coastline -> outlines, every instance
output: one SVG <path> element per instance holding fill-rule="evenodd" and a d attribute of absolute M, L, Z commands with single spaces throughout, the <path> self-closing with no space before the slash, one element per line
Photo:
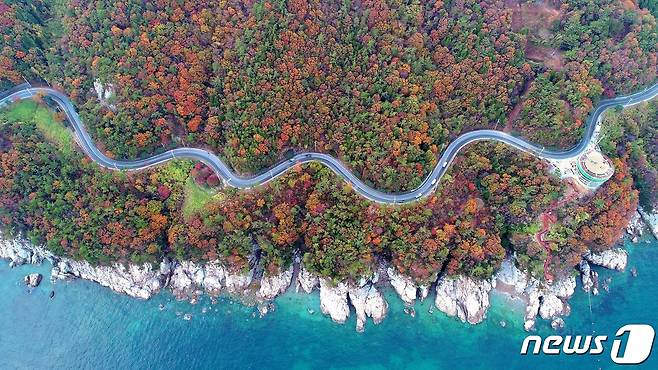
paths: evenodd
<path fill-rule="evenodd" d="M 305 269 L 298 259 L 285 271 L 272 275 L 253 270 L 234 271 L 217 262 L 198 264 L 188 261 L 181 262 L 165 259 L 157 266 L 150 264 L 132 265 L 93 266 L 87 262 L 56 256 L 41 246 L 34 246 L 22 238 L 5 239 L 0 232 L 0 257 L 9 261 L 11 267 L 26 264 L 40 264 L 45 260 L 52 262 L 51 281 L 56 282 L 79 278 L 97 283 L 118 293 L 140 299 L 149 299 L 166 289 L 171 291 L 175 298 L 196 304 L 204 293 L 214 301 L 219 295 L 227 295 L 248 306 L 256 306 L 261 316 L 273 310 L 276 297 L 291 289 L 309 294 L 317 290 L 320 297 L 320 311 L 337 323 L 345 323 L 352 312 L 356 313 L 356 331 L 363 332 L 369 317 L 375 325 L 382 322 L 388 314 L 388 303 L 383 292 L 390 288 L 403 302 L 409 315 L 415 316 L 414 302 L 433 298 L 432 306 L 447 315 L 471 324 L 478 324 L 486 318 L 490 303 L 490 296 L 494 291 L 525 305 L 524 330 L 533 331 L 538 318 L 551 322 L 554 330 L 564 325 L 562 317 L 570 314 L 569 298 L 574 294 L 576 287 L 576 276 L 560 279 L 549 285 L 530 276 L 516 267 L 513 256 L 508 256 L 492 279 L 480 280 L 464 276 L 440 276 L 432 286 L 420 286 L 391 267 L 382 264 L 375 274 L 356 283 L 335 283 L 314 275 Z M 627 252 L 620 247 L 605 252 L 585 255 L 579 267 L 582 286 L 585 291 L 598 294 L 598 274 L 590 268 L 590 264 L 621 271 L 626 268 Z M 636 242 L 646 224 L 653 231 L 657 228 L 658 213 L 649 214 L 641 211 L 634 216 L 626 230 L 629 238 Z"/>

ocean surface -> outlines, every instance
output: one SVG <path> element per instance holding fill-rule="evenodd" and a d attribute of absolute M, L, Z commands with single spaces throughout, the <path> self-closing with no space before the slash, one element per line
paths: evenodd
<path fill-rule="evenodd" d="M 256 310 L 222 298 L 215 306 L 205 297 L 198 305 L 174 301 L 170 294 L 163 293 L 148 301 L 140 301 L 116 294 L 107 289 L 86 281 L 59 282 L 52 286 L 49 280 L 50 265 L 26 266 L 10 269 L 5 261 L 0 261 L 0 369 L 281 369 L 534 369 L 606 369 L 623 368 L 610 360 L 611 343 L 617 329 L 626 324 L 639 323 L 650 324 L 658 329 L 658 243 L 653 240 L 628 245 L 630 253 L 629 269 L 622 273 L 598 269 L 602 279 L 612 276 L 611 292 L 591 297 L 579 288 L 571 301 L 572 310 L 561 333 L 576 335 L 607 335 L 606 351 L 600 356 L 573 356 L 519 355 L 521 344 L 526 334 L 522 329 L 523 306 L 497 293 L 492 298 L 492 307 L 485 322 L 475 326 L 463 324 L 436 311 L 430 313 L 431 302 L 417 303 L 415 319 L 405 313 L 401 301 L 391 292 L 387 293 L 390 309 L 388 319 L 376 326 L 369 322 L 364 333 L 355 333 L 354 314 L 346 325 L 337 325 L 319 313 L 319 295 L 288 293 L 276 301 L 276 311 L 261 319 L 255 314 Z M 41 286 L 31 291 L 22 284 L 23 275 L 40 271 L 45 277 Z M 623 367 L 627 369 L 658 369 L 658 350 L 643 365 Z M 545 336 L 553 333 L 547 322 L 539 321 L 538 334 Z M 639 277 L 632 277 L 628 270 L 634 265 Z M 192 320 L 184 321 L 182 315 L 192 313 Z M 52 289 L 56 292 L 54 299 L 48 298 Z"/>

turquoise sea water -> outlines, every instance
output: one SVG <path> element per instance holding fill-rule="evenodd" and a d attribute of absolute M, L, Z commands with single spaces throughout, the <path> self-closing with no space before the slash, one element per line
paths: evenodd
<path fill-rule="evenodd" d="M 21 281 L 25 274 L 37 271 L 49 277 L 50 265 L 9 268 L 3 260 L 0 265 L 0 369 L 187 369 L 191 368 L 304 369 L 342 368 L 383 369 L 607 369 L 619 368 L 610 361 L 611 338 L 604 354 L 599 356 L 520 356 L 519 352 L 525 333 L 522 329 L 522 307 L 500 295 L 493 295 L 493 306 L 485 323 L 475 326 L 465 325 L 438 312 L 429 313 L 430 302 L 416 305 L 416 318 L 405 315 L 400 300 L 389 291 L 390 314 L 378 327 L 369 322 L 365 333 L 359 334 L 354 331 L 354 317 L 345 325 L 336 325 L 319 313 L 319 296 L 289 293 L 277 300 L 276 311 L 261 319 L 252 316 L 255 310 L 224 299 L 214 306 L 206 298 L 197 305 L 173 301 L 169 294 L 161 294 L 149 301 L 140 301 L 116 294 L 93 283 L 81 281 L 52 285 L 46 278 L 42 285 L 30 293 Z M 571 301 L 572 313 L 566 320 L 565 334 L 591 334 L 592 330 L 612 338 L 619 327 L 632 323 L 646 323 L 658 328 L 658 267 L 658 242 L 629 245 L 630 256 L 629 266 L 636 266 L 639 276 L 633 279 L 629 272 L 619 273 L 600 270 L 601 278 L 613 276 L 610 292 L 590 297 L 594 324 L 590 319 L 590 299 L 580 288 Z M 624 367 L 628 369 L 658 369 L 658 350 L 643 365 Z M 552 332 L 547 323 L 539 324 L 539 334 L 548 335 Z M 186 321 L 181 318 L 183 313 L 193 313 L 193 320 Z M 48 298 L 52 288 L 57 292 L 54 300 Z M 502 319 L 507 323 L 506 327 L 499 326 Z M 167 308 L 159 311 L 160 303 Z"/>

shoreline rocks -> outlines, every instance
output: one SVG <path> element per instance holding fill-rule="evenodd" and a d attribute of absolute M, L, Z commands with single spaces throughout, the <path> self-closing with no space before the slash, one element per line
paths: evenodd
<path fill-rule="evenodd" d="M 600 252 L 590 252 L 586 253 L 583 257 L 587 262 L 610 269 L 613 269 L 619 271 L 624 271 L 627 265 L 628 255 L 627 251 L 621 248 L 615 248 Z"/>
<path fill-rule="evenodd" d="M 479 280 L 465 276 L 443 276 L 438 281 L 436 288 L 435 306 L 441 311 L 452 317 L 457 317 L 463 322 L 467 322 L 473 324 L 477 324 L 483 321 L 489 307 L 489 293 L 492 288 L 492 284 L 490 280 Z"/>
<path fill-rule="evenodd" d="M 512 288 L 513 293 L 515 293 L 515 297 L 520 297 L 524 292 L 528 284 L 528 274 L 523 272 L 516 267 L 514 262 L 515 256 L 504 259 L 498 272 L 494 277 L 496 281 Z"/>
<path fill-rule="evenodd" d="M 356 332 L 364 332 L 365 326 L 368 317 L 373 319 L 374 324 L 380 324 L 388 313 L 388 304 L 383 295 L 375 285 L 378 280 L 378 276 L 376 276 L 369 280 L 363 279 L 359 284 L 353 285 L 343 282 L 336 284 L 327 279 L 323 278 L 319 278 L 321 312 L 330 317 L 335 322 L 341 324 L 345 323 L 350 314 L 350 305 L 354 308 L 356 315 Z"/>
<path fill-rule="evenodd" d="M 387 274 L 391 285 L 406 305 L 413 305 L 417 297 L 418 288 L 414 282 L 412 278 L 406 276 L 401 274 L 393 266 L 389 266 L 387 270 Z"/>
<path fill-rule="evenodd" d="M 224 291 L 228 294 L 246 298 L 251 298 L 254 294 L 249 288 L 252 282 L 253 271 L 237 271 L 233 272 L 224 266 L 218 261 L 213 261 L 203 265 L 196 264 L 190 261 L 184 261 L 175 264 L 168 286 L 174 295 L 178 300 L 188 300 L 192 303 L 198 302 L 198 299 L 204 292 L 212 297 L 216 297 Z"/>
<path fill-rule="evenodd" d="M 570 307 L 566 301 L 574 294 L 576 286 L 576 281 L 575 277 L 571 276 L 558 279 L 550 285 L 545 282 L 532 278 L 531 277 L 529 285 L 524 292 L 528 297 L 528 304 L 526 310 L 524 328 L 527 332 L 534 328 L 536 321 L 536 317 L 539 316 L 543 319 L 548 320 L 552 320 L 562 316 L 570 315 Z"/>
<path fill-rule="evenodd" d="M 9 264 L 10 268 L 26 264 L 31 264 L 36 265 L 41 264 L 43 260 L 47 259 L 53 261 L 55 258 L 52 253 L 41 247 L 32 245 L 27 241 L 19 237 L 11 239 L 5 239 L 1 231 L 0 234 L 0 258 L 9 260 Z"/>
<path fill-rule="evenodd" d="M 534 329 L 536 322 L 538 316 L 546 320 L 553 320 L 570 313 L 570 308 L 567 301 L 575 292 L 576 284 L 576 278 L 572 276 L 565 277 L 558 279 L 551 284 L 532 277 L 526 272 L 519 270 L 515 263 L 515 258 L 512 256 L 505 259 L 502 264 L 500 270 L 496 276 L 498 282 L 497 287 L 505 288 L 500 291 L 514 298 L 522 298 L 525 304 L 525 313 L 524 330 L 529 331 Z"/>
<path fill-rule="evenodd" d="M 288 269 L 278 274 L 271 275 L 266 272 L 261 280 L 261 285 L 257 295 L 260 300 L 273 300 L 277 296 L 284 293 L 288 288 L 292 281 L 294 265 L 291 264 Z"/>
<path fill-rule="evenodd" d="M 638 210 L 642 218 L 649 228 L 656 239 L 658 239 L 658 210 L 654 209 L 653 212 L 647 212 L 639 206 Z"/>
<path fill-rule="evenodd" d="M 302 264 L 299 269 L 299 272 L 297 276 L 296 285 L 296 291 L 299 292 L 301 288 L 301 290 L 308 294 L 312 292 L 314 288 L 319 287 L 319 281 L 318 277 L 309 272 Z"/>
<path fill-rule="evenodd" d="M 583 259 L 579 265 L 579 269 L 581 273 L 581 277 L 582 287 L 585 292 L 590 292 L 594 287 L 594 282 L 591 269 L 587 261 Z M 592 292 L 596 295 L 598 293 Z"/>
<path fill-rule="evenodd" d="M 321 277 L 319 281 L 320 287 L 320 305 L 322 313 L 330 316 L 333 321 L 342 325 L 347 320 L 350 312 L 348 302 L 348 289 L 346 283 L 339 283 L 334 285 L 327 279 Z"/>
<path fill-rule="evenodd" d="M 380 324 L 387 315 L 388 311 L 388 304 L 384 298 L 382 293 L 370 282 L 367 282 L 359 287 L 349 288 L 348 296 L 352 305 L 355 309 L 357 317 L 356 330 L 358 332 L 364 332 L 367 317 L 372 317 L 374 324 Z"/>
<path fill-rule="evenodd" d="M 79 278 L 96 282 L 119 293 L 142 299 L 148 299 L 168 287 L 176 299 L 189 301 L 194 304 L 204 292 L 213 298 L 223 293 L 235 296 L 245 304 L 255 304 L 261 307 L 274 308 L 271 301 L 288 290 L 294 281 L 296 290 L 311 293 L 315 288 L 319 288 L 321 311 L 337 323 L 343 323 L 349 318 L 351 307 L 356 312 L 356 330 L 360 332 L 365 330 L 367 319 L 371 318 L 376 325 L 388 315 L 389 306 L 379 286 L 388 281 L 405 305 L 408 312 L 415 312 L 413 305 L 417 299 L 425 299 L 433 290 L 436 294 L 433 307 L 464 322 L 475 324 L 484 321 L 490 304 L 489 295 L 494 287 L 515 298 L 521 298 L 526 305 L 524 329 L 532 330 L 538 317 L 560 324 L 560 316 L 568 315 L 570 310 L 567 300 L 573 295 L 576 285 L 575 276 L 559 279 L 551 285 L 533 278 L 516 266 L 514 257 L 506 258 L 494 278 L 486 280 L 475 279 L 465 276 L 443 276 L 437 279 L 434 290 L 430 281 L 419 285 L 411 278 L 400 273 L 392 266 L 382 265 L 370 279 L 363 279 L 357 283 L 334 283 L 310 273 L 299 260 L 281 272 L 273 274 L 265 271 L 261 279 L 254 280 L 255 270 L 232 271 L 217 261 L 201 264 L 188 261 L 179 262 L 165 259 L 160 264 L 93 266 L 88 262 L 56 257 L 42 247 L 34 246 L 20 238 L 5 240 L 0 233 L 0 258 L 9 259 L 11 267 L 29 263 L 41 263 L 45 258 L 53 263 L 52 280 Z M 618 248 L 609 251 L 590 253 L 584 256 L 579 266 L 584 289 L 597 293 L 598 276 L 589 264 L 594 264 L 621 271 L 626 268 L 627 254 L 625 250 Z M 380 282 L 379 276 L 388 277 Z"/>
<path fill-rule="evenodd" d="M 637 209 L 633 215 L 626 228 L 626 232 L 633 243 L 637 243 L 639 240 L 639 238 L 643 236 L 643 230 L 645 226 L 641 215 Z"/>
<path fill-rule="evenodd" d="M 143 299 L 148 299 L 165 287 L 168 276 L 162 274 L 160 269 L 154 269 L 150 262 L 140 266 L 134 265 L 125 266 L 121 264 L 115 264 L 111 266 L 93 266 L 87 262 L 62 258 L 57 260 L 51 272 L 52 280 L 65 280 L 73 278 L 79 278 L 96 282 L 103 286 L 108 287 L 117 292 L 125 294 L 132 297 Z"/>

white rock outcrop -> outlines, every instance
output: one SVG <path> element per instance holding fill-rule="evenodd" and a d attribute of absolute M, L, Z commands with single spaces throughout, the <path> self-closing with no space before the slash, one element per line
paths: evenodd
<path fill-rule="evenodd" d="M 422 284 L 418 286 L 418 294 L 417 294 L 421 302 L 423 302 L 429 295 L 431 286 L 428 284 Z"/>
<path fill-rule="evenodd" d="M 291 265 L 288 269 L 277 274 L 270 275 L 272 274 L 265 273 L 261 280 L 260 288 L 257 294 L 258 298 L 262 300 L 271 300 L 280 294 L 283 294 L 289 287 L 292 281 L 294 265 Z"/>
<path fill-rule="evenodd" d="M 24 282 L 27 286 L 32 287 L 38 287 L 42 280 L 42 275 L 37 273 L 33 273 L 28 275 L 24 277 Z"/>
<path fill-rule="evenodd" d="M 94 81 L 94 89 L 97 95 L 97 97 L 100 103 L 114 112 L 116 110 L 116 106 L 108 102 L 113 97 L 115 92 L 114 89 L 114 85 L 110 83 L 104 84 L 98 79 Z"/>
<path fill-rule="evenodd" d="M 181 300 L 197 299 L 199 294 L 198 291 L 201 290 L 205 275 L 203 268 L 191 261 L 183 261 L 183 262 L 176 264 L 170 279 L 169 287 L 176 299 Z"/>
<path fill-rule="evenodd" d="M 644 210 L 640 207 L 638 210 L 646 224 L 647 224 L 655 238 L 658 239 L 658 204 L 651 213 Z"/>
<path fill-rule="evenodd" d="M 550 320 L 555 318 L 561 315 L 565 312 L 565 304 L 560 298 L 556 296 L 551 294 L 546 295 L 542 296 L 541 304 L 539 310 L 539 314 L 543 319 Z"/>
<path fill-rule="evenodd" d="M 615 270 L 622 271 L 626 268 L 628 258 L 628 254 L 625 249 L 619 248 L 615 248 L 600 252 L 589 252 L 582 257 L 592 264 Z"/>
<path fill-rule="evenodd" d="M 297 278 L 296 287 L 296 291 L 299 292 L 301 288 L 301 290 L 308 294 L 312 292 L 314 288 L 319 287 L 319 280 L 317 276 L 311 273 L 301 264 Z"/>
<path fill-rule="evenodd" d="M 556 280 L 553 284 L 551 284 L 547 290 L 549 293 L 561 298 L 567 299 L 571 297 L 575 293 L 576 283 L 576 279 L 573 275 Z"/>
<path fill-rule="evenodd" d="M 485 317 L 490 304 L 489 301 L 489 293 L 492 288 L 491 281 L 476 279 L 465 276 L 444 276 L 437 281 L 435 304 L 438 309 L 450 316 L 456 316 L 462 321 L 474 324 L 480 323 Z"/>
<path fill-rule="evenodd" d="M 592 277 L 592 272 L 590 267 L 587 261 L 582 259 L 579 265 L 579 269 L 581 273 L 581 278 L 583 289 L 585 292 L 589 292 L 593 288 L 594 284 Z"/>
<path fill-rule="evenodd" d="M 148 299 L 165 287 L 168 277 L 160 269 L 156 269 L 149 263 L 140 266 L 136 265 L 129 265 L 115 264 L 111 266 L 93 266 L 85 261 L 76 261 L 69 259 L 61 259 L 54 266 L 51 273 L 53 279 L 62 279 L 79 278 L 96 282 L 117 292 L 141 299 Z"/>
<path fill-rule="evenodd" d="M 514 258 L 510 257 L 504 260 L 501 264 L 500 270 L 498 272 L 495 276 L 495 280 L 507 286 L 511 287 L 516 295 L 519 295 L 523 293 L 528 285 L 528 274 L 517 268 L 514 261 Z"/>
<path fill-rule="evenodd" d="M 643 230 L 645 226 L 644 221 L 643 223 L 642 217 L 639 211 L 635 211 L 626 229 L 626 233 L 631 237 L 632 242 L 636 243 L 643 234 Z"/>
<path fill-rule="evenodd" d="M 339 283 L 335 285 L 327 279 L 321 278 L 319 279 L 320 289 L 320 304 L 322 313 L 330 316 L 333 321 L 337 323 L 344 323 L 349 316 L 348 293 L 349 290 L 347 284 L 343 283 Z"/>
<path fill-rule="evenodd" d="M 253 280 L 253 271 L 250 270 L 246 271 L 230 271 L 229 269 L 225 269 L 225 285 L 226 289 L 229 294 L 242 295 L 247 294 L 248 289 Z"/>
<path fill-rule="evenodd" d="M 388 312 L 388 304 L 379 290 L 370 282 L 366 282 L 366 283 L 358 287 L 349 288 L 348 295 L 352 304 L 355 309 L 357 317 L 356 330 L 359 332 L 364 332 L 367 317 L 372 317 L 374 324 L 379 324 L 386 316 Z"/>
<path fill-rule="evenodd" d="M 398 272 L 393 266 L 387 268 L 387 274 L 389 278 L 389 282 L 400 297 L 406 305 L 413 305 L 417 296 L 417 292 L 418 288 L 414 282 L 413 279 Z"/>
<path fill-rule="evenodd" d="M 201 293 L 204 291 L 211 296 L 218 296 L 224 289 L 228 294 L 241 295 L 248 295 L 248 288 L 252 281 L 252 271 L 240 271 L 232 272 L 217 261 L 210 262 L 204 265 L 196 264 L 190 261 L 183 261 L 176 265 L 171 276 L 169 285 L 175 297 L 180 300 L 187 300 L 196 301 Z"/>
<path fill-rule="evenodd" d="M 40 264 L 45 259 L 53 260 L 54 256 L 44 248 L 39 246 L 34 246 L 20 237 L 5 239 L 4 235 L 0 232 L 0 258 L 9 260 L 9 266 L 12 267 L 19 266 L 25 264 Z"/>
<path fill-rule="evenodd" d="M 218 296 L 221 292 L 226 276 L 226 269 L 217 261 L 206 264 L 204 268 L 205 272 L 203 280 L 203 287 L 207 294 L 213 297 Z"/>
<path fill-rule="evenodd" d="M 565 301 L 574 294 L 576 285 L 576 278 L 572 276 L 556 280 L 551 286 L 534 278 L 529 280 L 528 286 L 525 291 L 528 301 L 525 318 L 524 328 L 529 331 L 534 327 L 537 315 L 547 320 L 556 318 L 559 316 L 570 314 L 570 308 Z"/>

